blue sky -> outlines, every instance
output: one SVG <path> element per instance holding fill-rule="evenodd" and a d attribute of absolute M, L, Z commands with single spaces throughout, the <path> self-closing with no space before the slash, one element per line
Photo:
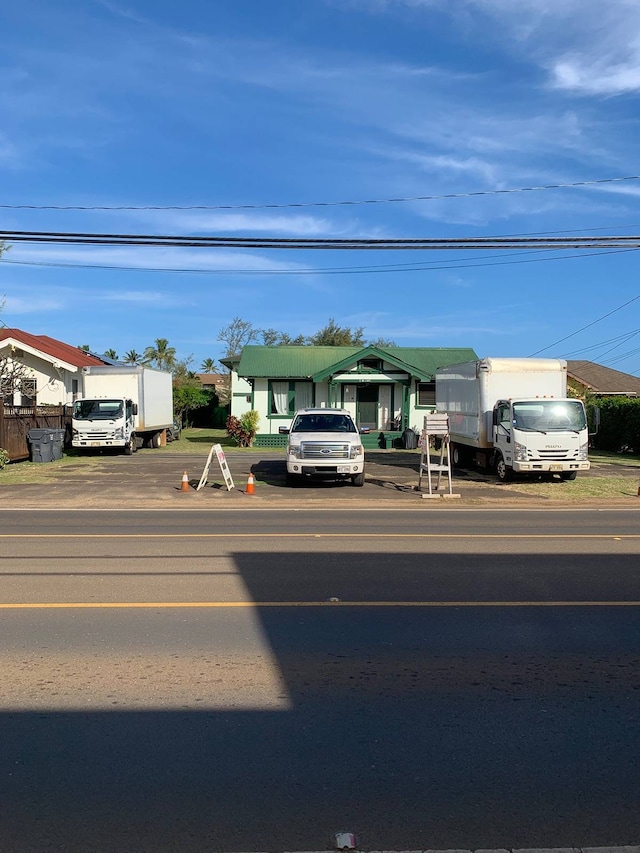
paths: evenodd
<path fill-rule="evenodd" d="M 505 195 L 491 191 L 634 176 L 640 173 L 640 4 L 635 0 L 337 0 L 55 0 L 22 0 L 3 9 L 0 71 L 0 229 L 278 237 L 470 237 L 540 233 L 640 234 L 640 180 Z M 9 326 L 121 354 L 164 337 L 195 364 L 223 355 L 217 332 L 235 317 L 294 335 L 314 333 L 332 317 L 341 325 L 364 327 L 366 338 L 390 338 L 401 346 L 471 346 L 482 356 L 540 355 L 589 359 L 640 375 L 640 283 L 637 252 L 355 252 L 45 246 L 14 244 L 0 265 L 1 320 Z M 25 211 L 20 205 L 106 207 L 237 207 L 232 210 Z M 450 195 L 463 197 L 382 204 L 313 206 L 317 203 Z"/>

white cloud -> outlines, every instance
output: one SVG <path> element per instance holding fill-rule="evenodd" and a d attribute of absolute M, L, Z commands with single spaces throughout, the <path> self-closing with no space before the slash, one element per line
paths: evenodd
<path fill-rule="evenodd" d="M 20 297 L 15 297 L 8 294 L 5 301 L 4 310 L 5 317 L 12 315 L 37 314 L 42 312 L 59 311 L 63 310 L 65 306 L 65 300 L 60 298 L 55 298 L 34 294 L 28 298 Z"/>
<path fill-rule="evenodd" d="M 263 270 L 268 271 L 283 270 L 293 272 L 310 268 L 311 264 L 301 264 L 269 257 L 258 253 L 236 252 L 225 249 L 217 250 L 200 249 L 169 249 L 138 247 L 126 248 L 118 247 L 110 248 L 60 247 L 52 246 L 30 247 L 20 244 L 15 244 L 6 262 L 19 261 L 42 264 L 70 264 L 78 267 L 84 264 L 95 266 L 114 266 L 138 269 L 145 268 L 175 270 L 193 269 L 224 272 L 237 270 L 254 271 Z"/>

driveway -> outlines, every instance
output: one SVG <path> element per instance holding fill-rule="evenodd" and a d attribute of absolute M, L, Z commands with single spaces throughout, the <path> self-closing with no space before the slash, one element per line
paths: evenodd
<path fill-rule="evenodd" d="M 519 504 L 561 505 L 571 498 L 573 483 L 554 482 L 544 497 L 532 496 L 526 480 L 506 485 L 498 483 L 492 473 L 458 469 L 453 470 L 452 484 L 453 498 L 444 497 L 448 491 L 444 477 L 439 495 L 429 500 L 427 480 L 423 475 L 422 492 L 418 491 L 419 453 L 408 451 L 370 451 L 367 455 L 366 482 L 360 489 L 349 484 L 306 480 L 298 487 L 285 486 L 284 453 L 269 451 L 227 451 L 226 460 L 235 488 L 228 492 L 223 475 L 215 456 L 201 490 L 195 490 L 202 478 L 207 458 L 205 453 L 192 455 L 171 453 L 170 448 L 164 451 L 143 450 L 131 457 L 111 455 L 100 457 L 90 466 L 68 459 L 63 467 L 47 462 L 47 484 L 20 484 L 3 486 L 6 506 L 21 507 L 173 507 L 234 508 L 263 506 L 294 507 L 313 505 L 423 508 L 429 505 L 496 504 L 501 506 Z M 620 503 L 640 506 L 629 498 L 636 495 L 640 469 L 635 461 L 628 464 L 594 464 L 587 477 L 623 477 L 626 487 Z M 245 494 L 249 472 L 255 477 L 255 495 Z M 191 486 L 188 492 L 179 491 L 184 470 Z"/>

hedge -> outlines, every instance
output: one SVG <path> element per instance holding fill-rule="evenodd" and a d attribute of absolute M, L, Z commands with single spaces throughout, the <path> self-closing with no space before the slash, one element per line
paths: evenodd
<path fill-rule="evenodd" d="M 604 397 L 588 401 L 587 406 L 587 411 L 590 430 L 595 429 L 591 425 L 595 424 L 595 409 L 600 408 L 600 425 L 597 433 L 591 435 L 591 445 L 595 449 L 617 452 L 632 452 L 640 455 L 640 398 L 616 397 Z"/>

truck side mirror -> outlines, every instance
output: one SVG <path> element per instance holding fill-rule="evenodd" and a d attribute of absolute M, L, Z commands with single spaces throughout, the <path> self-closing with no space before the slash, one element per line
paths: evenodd
<path fill-rule="evenodd" d="M 279 434 L 282 435 L 287 435 L 290 433 L 290 429 L 288 427 L 280 426 L 278 430 Z"/>
<path fill-rule="evenodd" d="M 135 416 L 137 416 L 138 412 L 138 405 L 137 403 L 133 403 L 132 406 L 132 414 Z"/>
<path fill-rule="evenodd" d="M 593 417 L 595 430 L 591 431 L 591 435 L 596 435 L 599 430 L 601 414 L 601 411 L 599 407 L 595 407 L 593 410 Z"/>

